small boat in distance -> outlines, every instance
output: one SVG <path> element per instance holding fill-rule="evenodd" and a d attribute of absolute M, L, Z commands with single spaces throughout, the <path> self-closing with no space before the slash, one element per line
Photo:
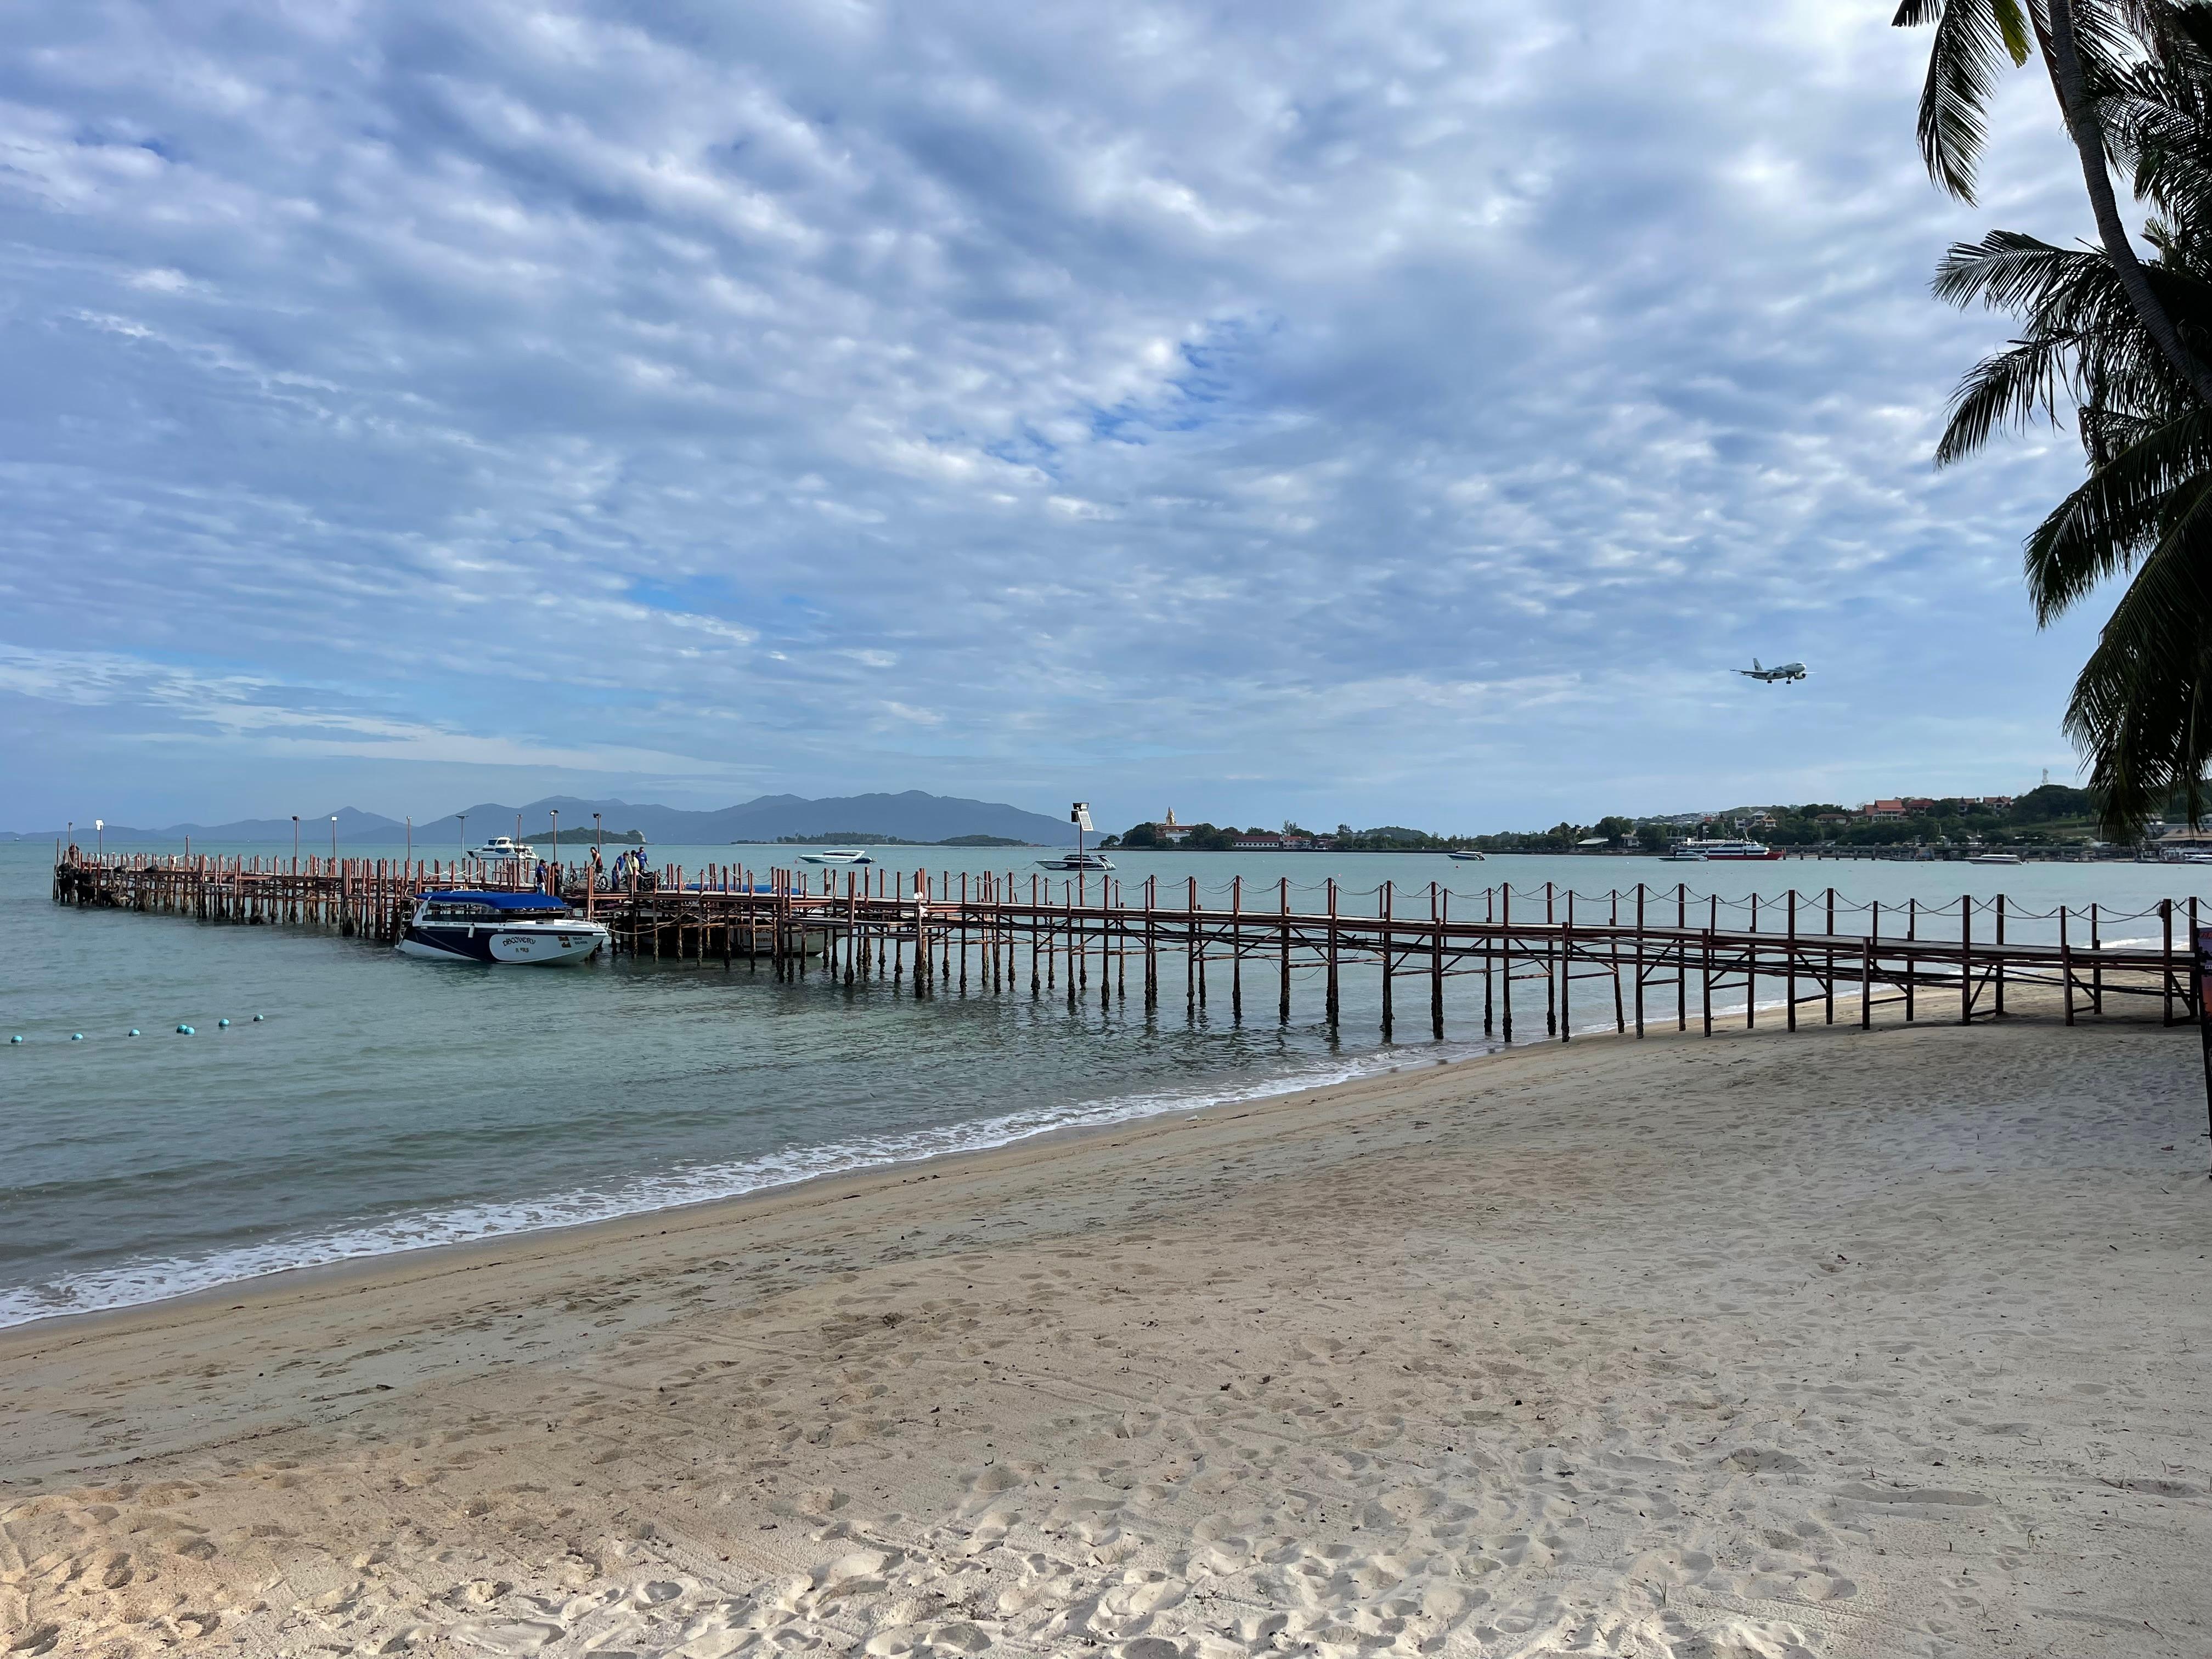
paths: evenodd
<path fill-rule="evenodd" d="M 1984 852 L 1970 855 L 1966 861 L 1972 864 L 1984 865 L 2017 866 L 2024 862 L 2017 854 L 2001 852 Z"/>
<path fill-rule="evenodd" d="M 1077 848 L 1073 853 L 1037 860 L 1038 866 L 1048 870 L 1080 872 L 1110 871 L 1116 867 L 1100 854 L 1085 852 L 1083 843 L 1084 833 L 1096 830 L 1085 802 L 1078 802 L 1072 805 L 1070 820 L 1077 828 Z"/>
<path fill-rule="evenodd" d="M 501 836 L 493 837 L 465 854 L 466 858 L 484 860 L 520 860 L 535 862 L 537 856 L 534 846 L 526 842 L 520 842 L 509 836 Z"/>
<path fill-rule="evenodd" d="M 1482 853 L 1470 849 L 1451 849 L 1448 855 L 1450 859 L 1467 861 L 1486 861 L 1485 856 Z"/>
<path fill-rule="evenodd" d="M 429 892 L 418 899 L 396 948 L 401 954 L 424 958 L 495 964 L 562 964 L 587 961 L 609 943 L 610 932 L 603 924 L 576 919 L 563 901 L 547 894 L 454 890 Z"/>
<path fill-rule="evenodd" d="M 1661 856 L 1660 862 L 1705 862 L 1706 856 L 1704 853 L 1677 848 Z"/>
<path fill-rule="evenodd" d="M 1111 871 L 1116 867 L 1102 854 L 1079 851 L 1054 858 L 1036 860 L 1039 866 L 1048 870 L 1066 871 Z"/>
<path fill-rule="evenodd" d="M 817 851 L 802 853 L 799 855 L 802 862 L 820 866 L 853 866 L 869 865 L 874 862 L 871 852 L 866 849 L 850 848 L 823 848 Z"/>

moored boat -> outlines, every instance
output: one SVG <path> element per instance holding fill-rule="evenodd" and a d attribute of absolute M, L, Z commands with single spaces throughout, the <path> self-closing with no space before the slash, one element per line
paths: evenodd
<path fill-rule="evenodd" d="M 2024 861 L 2017 854 L 2001 852 L 1983 852 L 1970 855 L 1966 861 L 1972 864 L 1981 865 L 2017 866 Z"/>
<path fill-rule="evenodd" d="M 453 890 L 427 893 L 418 900 L 396 947 L 400 953 L 423 958 L 495 964 L 560 964 L 586 961 L 609 943 L 609 931 L 604 925 L 576 918 L 562 901 L 547 894 Z"/>
<path fill-rule="evenodd" d="M 1467 861 L 1486 861 L 1485 854 L 1471 849 L 1452 849 L 1448 855 L 1450 859 Z"/>
<path fill-rule="evenodd" d="M 504 836 L 492 837 L 478 848 L 471 850 L 463 856 L 470 859 L 489 861 L 509 860 L 519 860 L 533 862 L 538 859 L 534 846 Z"/>

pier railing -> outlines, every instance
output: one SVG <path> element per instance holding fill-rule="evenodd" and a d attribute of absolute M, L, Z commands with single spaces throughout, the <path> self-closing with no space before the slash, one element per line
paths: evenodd
<path fill-rule="evenodd" d="M 606 924 L 617 954 L 718 963 L 796 979 L 824 973 L 848 986 L 881 979 L 918 997 L 970 994 L 1127 1001 L 1132 983 L 1148 1010 L 1180 994 L 1194 1013 L 1225 993 L 1234 1016 L 1244 1016 L 1247 982 L 1287 1021 L 1297 983 L 1316 981 L 1329 1024 L 1340 1023 L 1346 975 L 1375 974 L 1382 1034 L 1395 1035 L 1402 990 L 1424 1000 L 1431 1035 L 1446 1036 L 1448 982 L 1478 981 L 1483 1036 L 1570 1037 L 1596 1024 L 1633 1032 L 1811 1018 L 1872 1024 L 1877 1008 L 1898 1007 L 1905 1019 L 1971 1020 L 2004 1014 L 2008 990 L 2056 990 L 2068 1023 L 2118 997 L 2155 1000 L 2167 1024 L 2196 1013 L 2194 898 L 2121 912 L 2100 905 L 2033 909 L 2003 898 L 1873 904 L 1841 899 L 1834 890 L 1737 897 L 1644 884 L 1590 896 L 1553 885 L 1454 891 L 1437 883 L 1348 890 L 1333 879 L 1296 890 L 1291 883 L 1123 882 L 1113 875 L 783 870 L 717 864 L 696 872 L 672 866 L 611 889 L 573 865 L 543 878 L 578 910 Z M 516 862 L 95 855 L 71 848 L 57 858 L 52 890 L 57 902 L 187 915 L 211 923 L 320 925 L 384 941 L 397 939 L 418 896 L 458 887 L 532 890 L 534 871 Z"/>

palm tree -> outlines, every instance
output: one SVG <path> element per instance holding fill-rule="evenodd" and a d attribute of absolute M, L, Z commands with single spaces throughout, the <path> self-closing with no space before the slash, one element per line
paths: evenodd
<path fill-rule="evenodd" d="M 2188 349 L 2138 257 L 2121 218 L 2109 165 L 2112 146 L 2100 109 L 2108 88 L 2124 78 L 2132 56 L 2159 53 L 2178 33 L 2180 13 L 2199 9 L 2191 0 L 1901 0 L 1893 27 L 1935 26 L 1917 125 L 1921 149 L 1932 179 L 1962 200 L 1972 202 L 1981 148 L 1986 135 L 1985 107 L 2005 62 L 2022 67 L 2033 53 L 2041 57 L 2080 161 L 2102 246 L 2124 292 L 2154 345 L 2202 404 L 2212 408 L 2212 369 Z"/>
<path fill-rule="evenodd" d="M 2040 623 L 2047 625 L 2109 576 L 2130 572 L 2130 580 L 2072 691 L 2065 726 L 2088 757 L 2108 831 L 2130 836 L 2177 794 L 2193 823 L 2206 815 L 2205 769 L 2212 761 L 2212 413 L 2153 335 L 2124 271 L 2106 249 L 2070 249 L 2002 230 L 1949 250 L 1935 283 L 1938 295 L 1960 306 L 1980 303 L 2024 317 L 2023 336 L 1971 369 L 1955 393 L 1936 460 L 1948 465 L 1978 451 L 1998 428 L 2059 418 L 2061 402 L 2071 404 L 2090 474 L 2035 530 L 2025 547 L 2027 582 Z M 2145 233 L 2156 257 L 2137 270 L 2191 362 L 2212 352 L 2212 7 L 2191 6 L 2151 58 L 2109 75 L 2100 94 L 2102 127 L 2160 214 Z"/>

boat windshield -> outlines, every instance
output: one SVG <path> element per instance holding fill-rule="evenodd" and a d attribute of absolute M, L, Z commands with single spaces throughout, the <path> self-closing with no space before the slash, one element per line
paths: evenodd
<path fill-rule="evenodd" d="M 467 922 L 508 925 L 517 922 L 560 921 L 568 914 L 565 907 L 547 906 L 504 909 L 481 902 L 432 900 L 425 902 L 422 918 L 428 922 Z"/>

